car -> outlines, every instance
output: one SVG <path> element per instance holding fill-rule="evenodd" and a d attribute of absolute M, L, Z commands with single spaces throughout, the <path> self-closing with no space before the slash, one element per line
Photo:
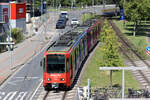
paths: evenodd
<path fill-rule="evenodd" d="M 68 20 L 69 19 L 68 16 L 68 12 L 66 11 L 61 11 L 60 17 L 64 17 Z"/>
<path fill-rule="evenodd" d="M 60 29 L 65 28 L 66 24 L 64 21 L 57 21 L 56 25 L 56 29 Z"/>
<path fill-rule="evenodd" d="M 79 25 L 79 20 L 76 18 L 72 18 L 71 22 L 71 26 L 75 25 Z"/>
<path fill-rule="evenodd" d="M 57 20 L 60 21 L 67 23 L 67 19 L 65 17 L 61 17 Z"/>

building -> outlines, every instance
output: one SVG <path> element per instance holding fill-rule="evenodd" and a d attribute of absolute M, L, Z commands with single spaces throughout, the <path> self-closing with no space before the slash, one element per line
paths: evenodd
<path fill-rule="evenodd" d="M 9 18 L 10 14 L 9 12 L 10 8 L 10 4 L 12 3 L 9 3 L 10 0 L 0 0 L 0 41 L 4 41 L 4 39 L 2 38 L 6 37 L 6 36 L 10 29 L 9 22 L 10 16 Z M 26 12 L 26 4 L 24 8 L 23 6 L 23 10 L 22 7 L 20 10 L 20 5 L 25 4 L 25 0 L 11 0 L 13 3 L 17 3 L 15 4 L 16 5 L 12 4 L 14 6 L 11 7 L 17 7 L 13 9 L 16 9 L 16 11 L 12 10 L 13 13 L 12 12 L 12 16 L 16 16 L 12 18 L 11 18 L 10 22 L 14 24 L 10 25 L 12 26 L 12 28 L 18 27 L 22 28 L 20 27 L 24 27 L 23 29 L 25 33 L 25 25 L 22 24 L 23 23 L 25 24 L 24 21 L 26 17 L 27 16 L 22 16 L 22 14 L 25 14 L 21 12 Z M 14 12 L 16 14 L 13 14 Z M 25 7 L 25 11 L 24 9 Z"/>

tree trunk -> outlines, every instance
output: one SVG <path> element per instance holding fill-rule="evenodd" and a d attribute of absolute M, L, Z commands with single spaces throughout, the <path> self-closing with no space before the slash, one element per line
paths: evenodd
<path fill-rule="evenodd" d="M 112 70 L 110 70 L 110 86 L 112 89 Z"/>
<path fill-rule="evenodd" d="M 135 36 L 136 32 L 136 21 L 134 21 L 134 29 L 133 36 Z"/>
<path fill-rule="evenodd" d="M 105 9 L 105 4 L 104 0 L 103 1 L 103 9 Z"/>

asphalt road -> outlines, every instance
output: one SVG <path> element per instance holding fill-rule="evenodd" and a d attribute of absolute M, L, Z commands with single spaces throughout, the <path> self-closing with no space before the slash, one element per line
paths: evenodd
<path fill-rule="evenodd" d="M 40 62 L 42 59 L 43 54 L 46 49 L 47 48 L 43 48 L 41 52 L 38 54 L 37 54 L 29 61 L 24 65 L 23 64 L 22 68 L 15 73 L 2 85 L 1 84 L 0 91 L 0 100 L 29 100 L 32 96 L 37 87 L 42 81 L 42 67 L 40 66 Z M 71 29 L 70 24 L 70 20 L 69 22 L 68 20 L 67 25 L 65 29 L 51 30 L 49 27 L 45 30 L 50 31 L 54 31 L 55 35 L 53 37 L 49 42 L 50 45 L 52 42 L 57 40 L 62 34 Z M 96 10 L 99 14 L 100 12 L 101 7 L 97 8 L 97 9 L 92 7 L 81 11 L 74 11 L 69 13 L 69 19 L 71 19 L 73 17 L 81 18 L 81 15 L 83 12 L 92 11 L 94 10 L 96 13 Z M 54 23 L 55 19 L 46 25 L 50 26 L 54 26 L 55 25 L 51 23 Z M 41 33 L 38 33 L 42 35 L 42 33 L 44 29 L 41 29 Z M 53 18 L 55 18 L 55 11 L 54 14 Z M 40 41 L 42 41 L 42 36 L 40 39 Z M 56 27 L 52 27 L 54 28 Z"/>

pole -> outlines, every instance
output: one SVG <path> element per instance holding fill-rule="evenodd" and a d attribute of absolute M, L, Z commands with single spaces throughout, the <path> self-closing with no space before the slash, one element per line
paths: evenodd
<path fill-rule="evenodd" d="M 34 0 L 33 1 L 33 18 L 34 16 Z"/>
<path fill-rule="evenodd" d="M 10 4 L 10 18 L 9 22 L 10 30 L 9 42 L 10 42 L 11 32 L 11 21 L 10 23 L 11 19 L 11 1 Z"/>
<path fill-rule="evenodd" d="M 41 17 L 43 13 L 43 0 L 41 0 Z"/>
<path fill-rule="evenodd" d="M 122 70 L 122 100 L 124 97 L 124 93 L 125 87 L 124 83 L 125 85 L 124 80 L 124 70 Z"/>
<path fill-rule="evenodd" d="M 105 4 L 104 0 L 103 1 L 103 9 L 105 9 Z"/>
<path fill-rule="evenodd" d="M 9 22 L 10 30 L 10 34 L 8 40 L 9 43 L 10 41 L 11 36 L 12 38 L 11 31 L 12 33 L 11 26 L 11 0 L 10 2 L 10 18 Z M 12 59 L 12 54 L 11 47 L 10 46 L 12 45 L 8 45 L 8 50 L 10 53 L 10 64 L 11 62 L 10 67 L 14 67 L 12 65 L 13 61 L 12 63 L 13 60 Z"/>
<path fill-rule="evenodd" d="M 54 6 L 54 0 L 53 1 L 53 8 Z"/>
<path fill-rule="evenodd" d="M 90 100 L 90 79 L 88 79 L 88 100 Z"/>

